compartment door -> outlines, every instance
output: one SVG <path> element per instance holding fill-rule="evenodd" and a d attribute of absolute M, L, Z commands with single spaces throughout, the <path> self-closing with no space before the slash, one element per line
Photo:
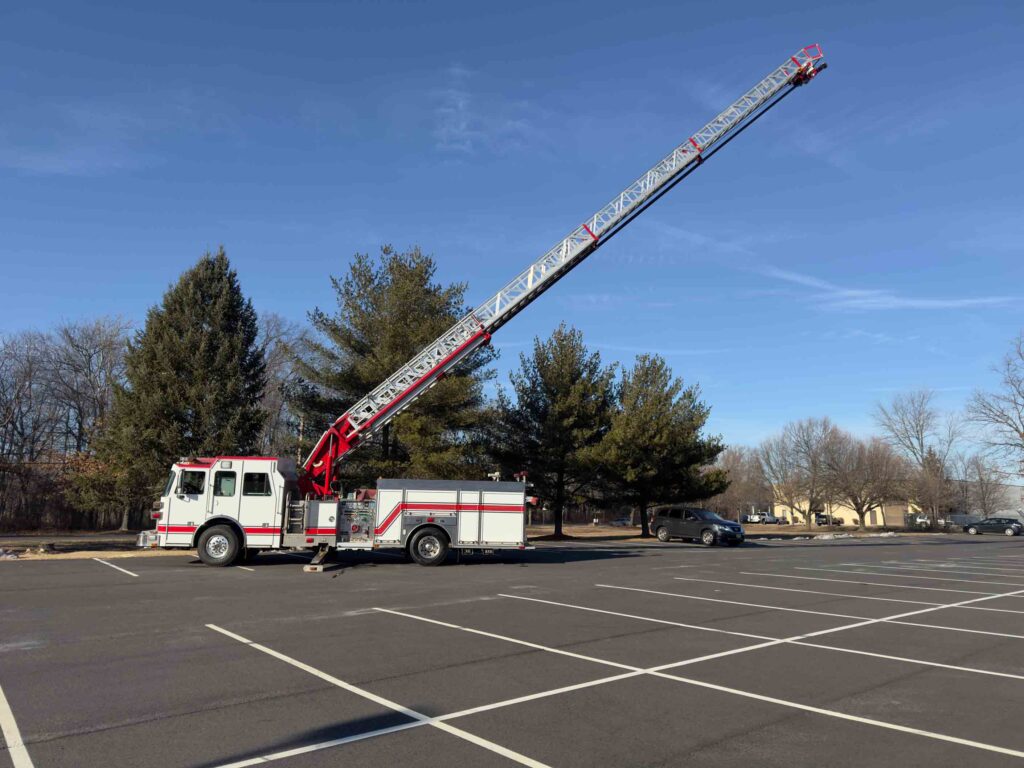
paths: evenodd
<path fill-rule="evenodd" d="M 517 545 L 525 543 L 524 512 L 524 493 L 494 492 L 484 491 L 481 495 L 481 529 L 480 538 L 483 543 L 499 545 Z"/>
<path fill-rule="evenodd" d="M 458 544 L 477 544 L 480 540 L 480 528 L 481 514 L 480 509 L 481 493 L 477 491 L 459 491 L 457 511 L 458 519 Z"/>

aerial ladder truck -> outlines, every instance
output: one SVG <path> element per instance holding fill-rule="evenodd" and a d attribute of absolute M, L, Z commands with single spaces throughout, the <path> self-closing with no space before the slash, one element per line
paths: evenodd
<path fill-rule="evenodd" d="M 315 565 L 335 549 L 404 548 L 412 559 L 426 566 L 443 562 L 449 550 L 526 549 L 524 482 L 380 479 L 375 492 L 344 497 L 339 484 L 339 465 L 346 456 L 405 410 L 476 349 L 489 343 L 493 334 L 618 233 L 671 188 L 682 181 L 796 88 L 809 82 L 826 67 L 821 46 L 814 44 L 799 50 L 607 203 L 497 292 L 419 352 L 326 429 L 298 471 L 295 461 L 282 457 L 223 456 L 183 459 L 174 464 L 160 499 L 154 506 L 155 530 L 141 533 L 138 544 L 143 547 L 198 548 L 201 560 L 212 565 L 229 565 L 245 555 L 268 549 L 287 548 L 316 550 Z"/>

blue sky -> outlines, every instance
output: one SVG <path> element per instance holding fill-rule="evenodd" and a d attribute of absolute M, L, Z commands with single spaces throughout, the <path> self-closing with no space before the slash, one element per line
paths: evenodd
<path fill-rule="evenodd" d="M 0 332 L 47 328 L 59 320 L 118 313 L 137 323 L 172 280 L 207 250 L 224 244 L 257 308 L 301 322 L 311 307 L 332 305 L 328 275 L 341 273 L 352 253 L 417 244 L 437 258 L 441 280 L 468 280 L 470 303 L 481 301 L 800 46 L 821 42 L 830 70 L 790 98 L 496 336 L 502 377 L 532 340 L 566 319 L 609 361 L 657 351 L 688 381 L 700 383 L 713 409 L 712 427 L 732 443 L 754 443 L 795 418 L 827 414 L 852 431 L 867 433 L 874 403 L 904 389 L 931 386 L 945 407 L 957 408 L 975 387 L 994 384 L 991 368 L 1021 329 L 1024 264 L 1024 108 L 1023 5 L 1016 3 L 721 4 L 651 3 L 34 3 L 0 7 Z"/>

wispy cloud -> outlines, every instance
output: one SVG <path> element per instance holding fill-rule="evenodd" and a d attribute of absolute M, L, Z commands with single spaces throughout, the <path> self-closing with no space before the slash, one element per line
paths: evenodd
<path fill-rule="evenodd" d="M 43 175 L 87 176 L 135 170 L 161 163 L 163 158 L 158 146 L 161 140 L 181 134 L 221 132 L 231 128 L 235 123 L 219 99 L 187 90 L 158 93 L 126 102 L 102 101 L 55 103 L 40 102 L 18 111 L 18 119 L 8 119 L 0 129 L 0 167 Z"/>
<path fill-rule="evenodd" d="M 472 88 L 472 83 L 477 77 L 475 72 L 454 64 L 444 71 L 444 85 L 435 91 L 434 130 L 435 147 L 442 152 L 470 154 L 483 149 L 500 151 L 523 146 L 529 141 L 537 138 L 538 132 L 531 115 L 535 109 L 527 101 L 509 100 L 487 95 L 480 90 Z"/>
<path fill-rule="evenodd" d="M 758 270 L 766 276 L 787 282 L 811 290 L 806 296 L 819 309 L 858 311 L 907 310 L 943 310 L 975 308 L 1004 305 L 1018 300 L 1017 296 L 952 297 L 923 297 L 907 296 L 890 289 L 864 289 L 840 286 L 814 276 L 773 267 Z"/>

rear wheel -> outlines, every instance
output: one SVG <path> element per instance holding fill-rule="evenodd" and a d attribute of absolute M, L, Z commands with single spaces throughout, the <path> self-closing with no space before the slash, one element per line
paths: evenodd
<path fill-rule="evenodd" d="M 198 554 L 201 561 L 208 565 L 215 566 L 226 566 L 232 564 L 240 554 L 240 543 L 238 535 L 231 527 L 222 525 L 209 528 L 200 536 L 198 544 Z"/>
<path fill-rule="evenodd" d="M 667 528 L 663 526 L 659 526 L 656 532 L 657 539 L 662 542 L 668 542 L 670 538 Z"/>
<path fill-rule="evenodd" d="M 706 546 L 714 546 L 716 538 L 714 532 L 710 529 L 706 529 L 701 532 L 700 539 L 701 543 Z"/>
<path fill-rule="evenodd" d="M 971 535 L 976 535 L 980 532 L 976 526 L 971 526 L 967 529 L 967 533 Z"/>
<path fill-rule="evenodd" d="M 449 545 L 446 534 L 435 528 L 427 528 L 421 530 L 414 535 L 408 549 L 410 555 L 414 561 L 423 566 L 435 566 L 444 562 L 448 553 Z"/>

